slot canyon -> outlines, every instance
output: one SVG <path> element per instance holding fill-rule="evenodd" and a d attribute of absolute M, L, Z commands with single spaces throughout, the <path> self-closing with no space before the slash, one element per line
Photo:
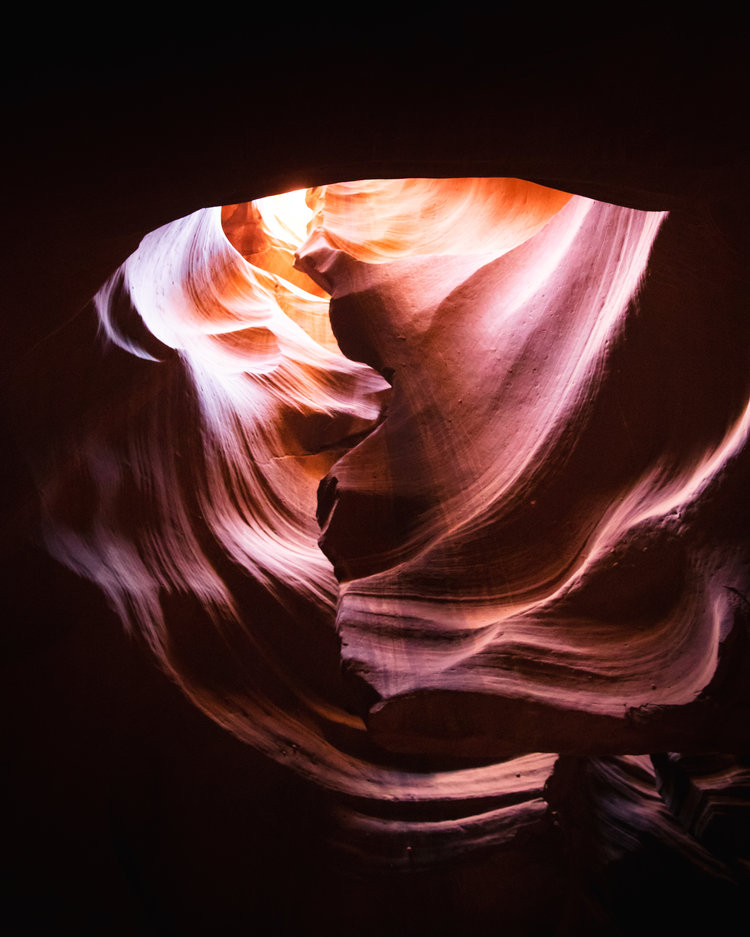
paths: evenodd
<path fill-rule="evenodd" d="M 9 69 L 2 417 L 5 446 L 2 579 L 7 900 L 13 933 L 199 935 L 259 933 L 373 937 L 682 934 L 727 931 L 746 916 L 750 882 L 750 317 L 748 313 L 747 30 L 650 22 L 611 33 L 514 15 L 395 37 L 385 22 L 349 43 L 344 27 L 262 44 L 284 25 L 269 12 L 247 37 L 154 34 L 139 45 L 130 33 L 97 48 L 44 46 L 25 80 Z"/>

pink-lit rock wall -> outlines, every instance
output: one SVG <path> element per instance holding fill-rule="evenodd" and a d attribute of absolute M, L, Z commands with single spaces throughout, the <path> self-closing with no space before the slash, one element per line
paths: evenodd
<path fill-rule="evenodd" d="M 291 123 L 266 103 L 277 133 L 263 136 L 232 120 L 241 86 L 180 85 L 151 100 L 150 82 L 110 94 L 149 123 L 135 133 L 122 113 L 106 120 L 84 94 L 81 124 L 99 133 L 61 132 L 53 95 L 25 114 L 11 219 L 20 232 L 7 256 L 9 318 L 4 402 L 9 448 L 5 547 L 10 801 L 17 806 L 13 887 L 29 919 L 59 932 L 215 933 L 262 927 L 293 933 L 312 920 L 329 933 L 631 933 L 648 904 L 652 923 L 730 922 L 747 893 L 747 479 L 748 326 L 740 145 L 728 103 L 701 110 L 702 130 L 691 137 L 696 107 L 733 72 L 729 61 L 695 97 L 674 81 L 665 59 L 662 86 L 604 69 L 611 83 L 581 91 L 575 70 L 554 89 L 539 78 L 511 101 L 485 73 L 482 94 L 459 94 L 477 73 L 454 74 L 442 97 L 394 71 L 372 99 L 365 60 L 321 116 L 299 108 Z M 306 187 L 313 221 L 280 228 L 267 195 Z M 42 197 L 37 182 L 52 152 L 60 182 Z"/>

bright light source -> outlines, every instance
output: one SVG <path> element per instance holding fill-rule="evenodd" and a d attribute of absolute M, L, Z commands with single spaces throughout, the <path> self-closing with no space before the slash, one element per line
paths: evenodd
<path fill-rule="evenodd" d="M 254 203 L 261 216 L 266 232 L 271 236 L 285 242 L 290 242 L 297 246 L 307 238 L 307 226 L 313 216 L 313 211 L 307 206 L 306 199 L 307 189 L 299 189 L 290 192 L 258 199 Z"/>

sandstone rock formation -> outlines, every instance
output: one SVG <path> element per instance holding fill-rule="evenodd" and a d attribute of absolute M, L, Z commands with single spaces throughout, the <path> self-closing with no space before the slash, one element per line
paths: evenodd
<path fill-rule="evenodd" d="M 101 587 L 127 627 L 141 634 L 165 671 L 205 713 L 246 742 L 336 798 L 332 843 L 360 869 L 431 870 L 474 855 L 514 853 L 525 839 L 543 840 L 553 811 L 566 816 L 565 756 L 592 755 L 596 787 L 613 790 L 588 806 L 611 830 L 593 849 L 604 869 L 643 828 L 721 880 L 727 868 L 679 825 L 659 796 L 648 753 L 676 746 L 698 751 L 718 738 L 727 749 L 746 742 L 747 695 L 721 668 L 745 666 L 747 559 L 741 538 L 706 534 L 703 504 L 715 504 L 740 463 L 748 432 L 748 374 L 725 344 L 705 342 L 722 300 L 710 306 L 689 281 L 667 304 L 649 298 L 650 262 L 662 238 L 691 236 L 666 214 L 622 207 L 512 179 L 352 181 L 195 213 L 150 233 L 93 299 L 103 331 L 105 357 L 120 348 L 133 358 L 126 412 L 113 428 L 100 417 L 69 435 L 41 484 L 47 546 L 58 560 Z M 653 351 L 678 343 L 681 375 L 664 381 L 665 362 Z M 694 380 L 704 372 L 721 373 L 721 382 Z"/>
<path fill-rule="evenodd" d="M 239 84 L 210 93 L 175 82 L 168 106 L 130 89 L 103 114 L 95 99 L 66 133 L 31 110 L 9 216 L 7 380 L 3 398 L 9 448 L 4 574 L 8 596 L 10 799 L 19 807 L 16 862 L 28 913 L 53 933 L 75 920 L 76 932 L 235 933 L 251 927 L 298 934 L 313 918 L 334 934 L 612 934 L 653 927 L 729 926 L 747 894 L 748 414 L 746 227 L 741 173 L 725 96 L 709 94 L 660 93 L 647 70 L 610 69 L 610 82 L 543 82 L 543 93 L 500 94 L 493 57 L 436 88 L 436 70 L 380 73 L 377 94 L 340 50 L 315 84 L 297 74 L 292 97 Z M 300 88 L 328 89 L 324 106 L 301 106 Z M 560 46 L 558 79 L 579 60 Z M 44 545 L 17 550 L 19 533 Z M 728 88 L 715 76 L 700 89 Z"/>

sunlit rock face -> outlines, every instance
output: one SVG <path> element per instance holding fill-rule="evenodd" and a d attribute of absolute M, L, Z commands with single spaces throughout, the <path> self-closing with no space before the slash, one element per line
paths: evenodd
<path fill-rule="evenodd" d="M 54 556 L 101 587 L 129 629 L 144 637 L 161 665 L 203 711 L 240 738 L 334 796 L 336 848 L 358 866 L 418 871 L 492 850 L 556 852 L 584 814 L 608 832 L 592 847 L 603 869 L 650 836 L 718 880 L 727 870 L 670 812 L 647 752 L 740 746 L 748 701 L 743 679 L 748 564 L 743 524 L 712 526 L 715 516 L 730 516 L 744 465 L 750 383 L 741 324 L 730 337 L 712 327 L 731 299 L 731 280 L 719 294 L 691 261 L 704 249 L 701 233 L 660 212 L 640 211 L 509 179 L 352 181 L 195 213 L 152 232 L 95 296 L 104 354 L 128 354 L 127 406 L 73 428 L 42 476 L 47 545 Z M 678 269 L 657 261 L 676 246 L 688 262 Z"/>
<path fill-rule="evenodd" d="M 342 349 L 388 376 L 394 388 L 385 421 L 331 469 L 320 490 L 321 543 L 341 582 L 337 615 L 345 662 L 378 696 L 370 714 L 370 729 L 382 743 L 397 750 L 509 755 L 528 748 L 626 751 L 659 746 L 658 708 L 689 704 L 711 683 L 747 577 L 746 557 L 735 542 L 723 548 L 700 542 L 685 515 L 715 491 L 717 478 L 745 442 L 748 425 L 746 374 L 737 368 L 721 383 L 688 379 L 723 364 L 721 353 L 703 343 L 709 312 L 685 329 L 686 309 L 641 307 L 639 293 L 665 215 L 574 198 L 512 181 L 490 192 L 485 183 L 426 183 L 405 192 L 403 183 L 332 186 L 317 196 L 317 227 L 299 253 L 298 265 L 332 292 L 331 319 Z M 349 245 L 364 227 L 356 200 L 381 201 L 388 220 L 360 250 Z M 669 380 L 661 351 L 679 344 L 682 380 Z M 494 239 L 481 228 L 495 210 Z M 483 235 L 473 239 L 474 216 Z"/>

